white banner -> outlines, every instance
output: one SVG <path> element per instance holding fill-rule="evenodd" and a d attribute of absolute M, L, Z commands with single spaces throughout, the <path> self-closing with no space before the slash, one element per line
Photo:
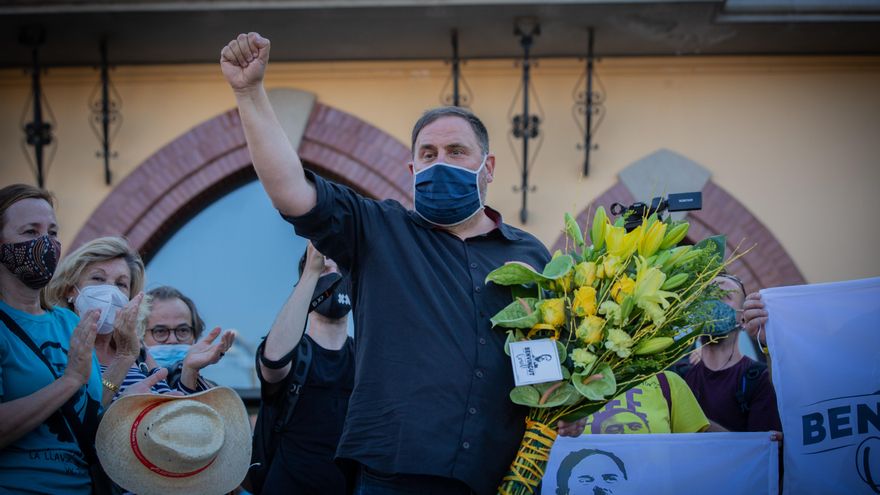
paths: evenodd
<path fill-rule="evenodd" d="M 880 494 L 880 278 L 846 282 L 777 288 L 761 291 L 770 316 L 766 330 L 772 361 L 772 379 L 775 387 L 784 435 L 784 493 L 800 495 L 819 494 Z"/>
<path fill-rule="evenodd" d="M 685 434 L 583 435 L 579 437 L 559 437 L 554 444 L 542 484 L 542 495 L 578 495 L 711 494 L 715 495 L 778 494 L 778 444 L 770 439 L 769 432 L 752 433 L 699 433 Z"/>

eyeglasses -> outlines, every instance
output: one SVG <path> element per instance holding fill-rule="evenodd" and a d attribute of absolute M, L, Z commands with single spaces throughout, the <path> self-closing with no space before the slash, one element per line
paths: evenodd
<path fill-rule="evenodd" d="M 172 329 L 164 326 L 156 326 L 148 330 L 156 342 L 165 343 L 173 332 L 178 342 L 188 342 L 193 338 L 194 332 L 193 327 L 188 325 L 182 325 Z"/>

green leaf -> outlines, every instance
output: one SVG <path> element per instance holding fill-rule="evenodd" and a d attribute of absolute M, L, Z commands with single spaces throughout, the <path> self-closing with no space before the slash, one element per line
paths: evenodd
<path fill-rule="evenodd" d="M 509 262 L 494 270 L 487 275 L 485 282 L 493 282 L 499 285 L 506 286 L 521 284 L 530 284 L 548 280 L 527 263 L 517 262 Z"/>
<path fill-rule="evenodd" d="M 558 340 L 556 340 L 556 344 L 559 356 L 559 362 L 561 363 L 565 362 L 565 361 L 567 357 L 567 352 L 565 344 L 564 344 Z M 564 367 L 563 366 L 563 371 L 565 371 Z"/>
<path fill-rule="evenodd" d="M 621 308 L 620 315 L 620 321 L 625 322 L 627 321 L 635 305 L 635 301 L 632 295 L 626 295 L 620 307 Z"/>
<path fill-rule="evenodd" d="M 530 385 L 515 387 L 510 393 L 510 400 L 516 404 L 532 407 L 537 407 L 540 399 L 540 394 L 537 389 Z"/>
<path fill-rule="evenodd" d="M 500 311 L 494 316 L 490 320 L 494 326 L 501 326 L 507 328 L 531 328 L 540 321 L 540 311 L 535 307 L 539 299 L 531 298 L 524 298 L 516 300 Z"/>
<path fill-rule="evenodd" d="M 574 259 L 569 255 L 560 255 L 551 260 L 544 269 L 542 274 L 545 279 L 550 280 L 557 280 L 567 275 L 574 267 Z"/>
<path fill-rule="evenodd" d="M 544 408 L 555 407 L 560 406 L 570 401 L 573 396 L 577 397 L 578 393 L 570 383 L 565 383 L 554 390 L 543 404 L 539 404 L 533 407 Z M 552 382 L 545 385 L 554 385 L 559 382 Z"/>
<path fill-rule="evenodd" d="M 708 247 L 710 243 L 715 246 L 714 253 L 720 257 L 720 259 L 724 259 L 725 251 L 726 239 L 726 235 L 717 235 L 706 238 L 699 242 L 694 246 L 696 249 L 700 249 Z"/>
<path fill-rule="evenodd" d="M 512 329 L 507 331 L 507 337 L 503 349 L 506 355 L 510 356 L 510 351 L 509 346 L 511 342 L 516 342 L 526 340 L 525 336 L 521 330 L 516 330 Z"/>
<path fill-rule="evenodd" d="M 512 299 L 515 300 L 518 298 L 539 298 L 540 288 L 537 284 L 526 285 L 520 284 L 512 285 L 510 287 Z"/>
<path fill-rule="evenodd" d="M 591 371 L 582 373 L 576 373 L 572 375 L 572 382 L 576 390 L 585 397 L 591 400 L 602 400 L 613 395 L 616 390 L 616 380 L 610 367 L 607 363 L 603 363 Z M 587 384 L 582 383 L 584 379 L 595 374 L 600 374 L 604 376 L 600 379 L 591 381 Z"/>

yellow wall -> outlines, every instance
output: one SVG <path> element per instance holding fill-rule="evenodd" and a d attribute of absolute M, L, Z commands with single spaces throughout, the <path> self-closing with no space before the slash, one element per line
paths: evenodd
<path fill-rule="evenodd" d="M 533 72 L 536 90 L 546 118 L 541 128 L 545 138 L 530 178 L 538 190 L 530 195 L 529 222 L 525 227 L 550 245 L 557 237 L 563 211 L 578 212 L 616 181 L 617 173 L 632 162 L 662 147 L 691 158 L 711 171 L 714 181 L 746 205 L 780 240 L 810 283 L 880 275 L 874 247 L 880 245 L 880 196 L 875 192 L 880 183 L 880 58 L 715 58 L 609 59 L 596 66 L 605 87 L 607 115 L 597 134 L 590 178 L 581 178 L 583 152 L 575 148 L 582 138 L 572 118 L 572 90 L 585 64 L 576 60 L 543 60 Z M 232 107 L 235 103 L 216 66 L 120 67 L 110 74 L 122 99 L 123 124 L 113 146 L 120 154 L 112 163 L 115 184 L 154 152 L 195 125 Z M 266 86 L 298 88 L 316 93 L 319 101 L 358 116 L 408 144 L 411 125 L 423 110 L 437 105 L 450 68 L 441 62 L 407 62 L 271 64 Z M 99 142 L 89 129 L 87 101 L 97 82 L 98 72 L 89 68 L 53 69 L 44 78 L 44 90 L 57 120 L 57 153 L 46 186 L 58 196 L 62 240 L 68 243 L 111 188 L 103 184 L 102 162 L 94 156 Z M 519 69 L 510 61 L 469 61 L 462 71 L 474 94 L 472 109 L 487 123 L 498 165 L 488 201 L 517 226 L 520 196 L 511 191 L 519 182 L 518 165 L 506 141 L 510 126 L 508 112 L 519 82 Z M 0 142 L 5 152 L 0 173 L 0 184 L 34 180 L 20 149 L 20 118 L 29 92 L 29 78 L 20 71 L 0 71 Z"/>

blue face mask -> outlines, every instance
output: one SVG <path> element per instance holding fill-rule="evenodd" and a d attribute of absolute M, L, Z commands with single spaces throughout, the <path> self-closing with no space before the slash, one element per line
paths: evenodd
<path fill-rule="evenodd" d="M 706 302 L 708 312 L 708 318 L 713 321 L 707 324 L 703 329 L 704 333 L 712 337 L 724 337 L 739 328 L 736 318 L 736 313 L 734 309 L 720 300 L 714 300 Z"/>
<path fill-rule="evenodd" d="M 160 344 L 148 348 L 148 351 L 160 367 L 173 368 L 177 363 L 182 361 L 191 347 L 189 344 Z"/>
<path fill-rule="evenodd" d="M 427 221 L 435 225 L 445 227 L 457 225 L 469 219 L 482 209 L 484 205 L 484 198 L 480 195 L 479 176 L 486 162 L 487 154 L 478 169 L 474 171 L 462 167 L 439 162 L 415 173 L 414 178 L 414 199 L 415 211 Z"/>

